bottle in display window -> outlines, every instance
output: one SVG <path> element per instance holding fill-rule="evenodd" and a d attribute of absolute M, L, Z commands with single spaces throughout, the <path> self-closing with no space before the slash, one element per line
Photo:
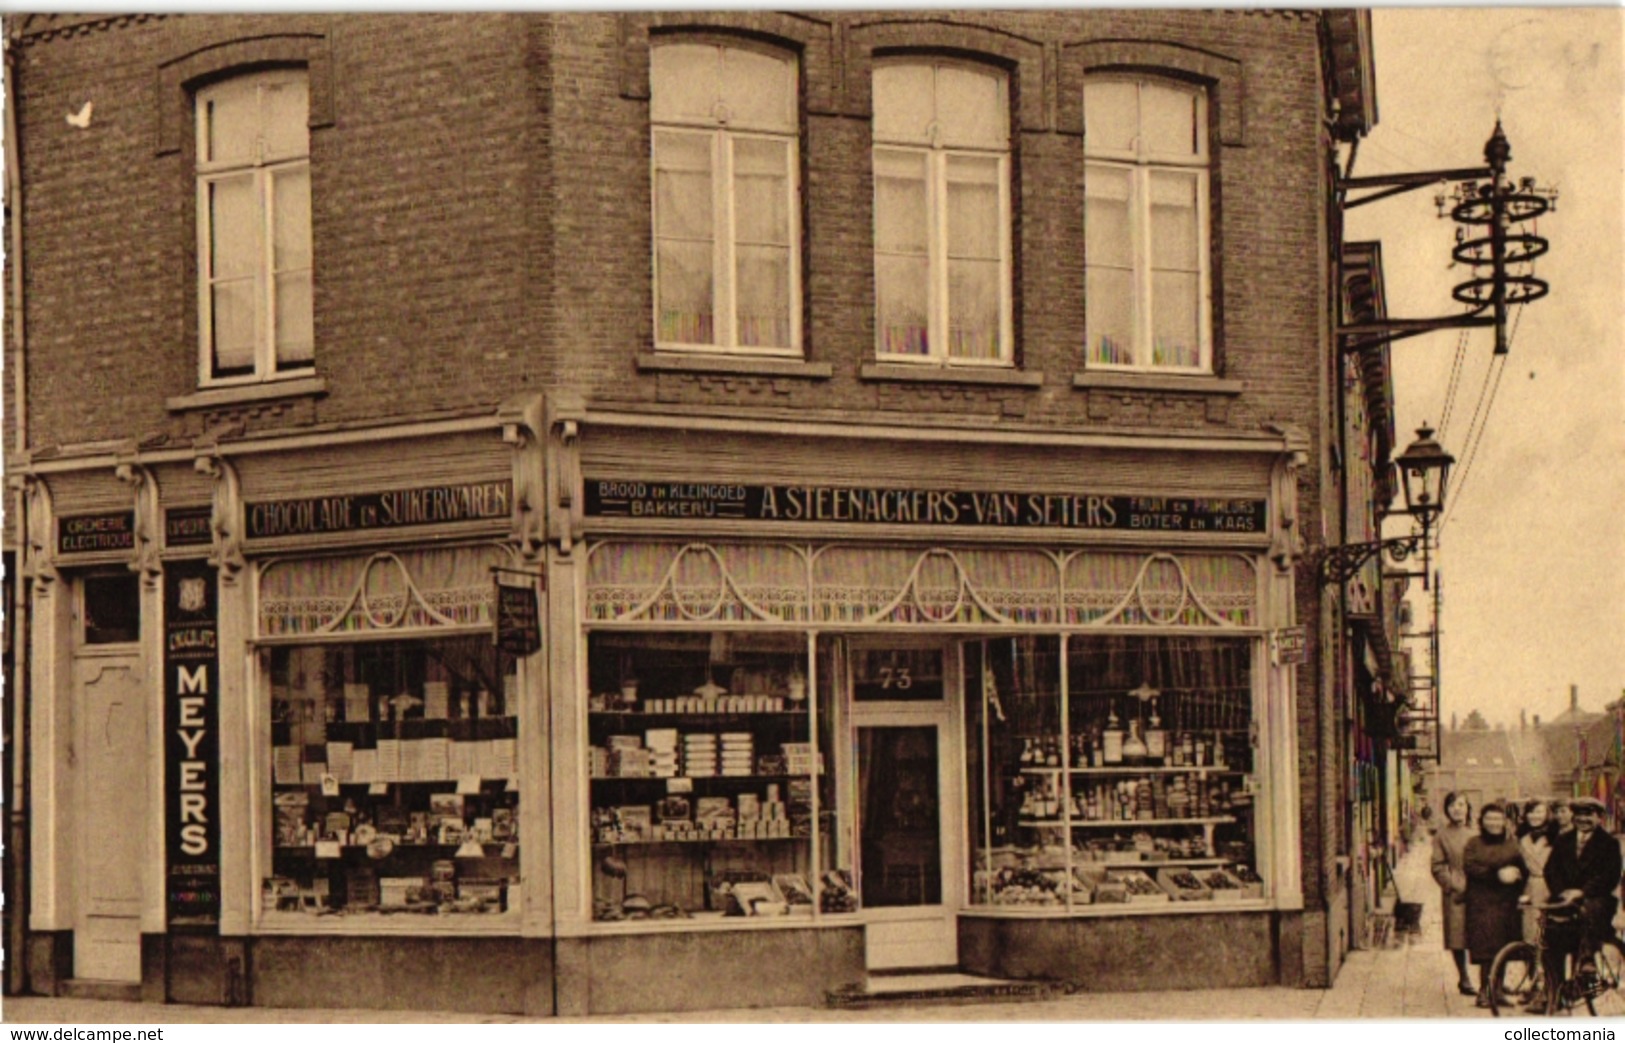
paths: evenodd
<path fill-rule="evenodd" d="M 596 632 L 588 637 L 589 825 L 593 867 L 593 916 L 596 921 L 683 920 L 728 916 L 791 917 L 812 915 L 818 892 L 813 854 L 815 833 L 827 833 L 833 814 L 832 791 L 822 783 L 829 775 L 811 729 L 807 637 L 803 634 Z"/>
<path fill-rule="evenodd" d="M 419 913 L 486 917 L 518 910 L 520 898 L 517 744 L 518 666 L 483 636 L 273 648 L 270 655 L 271 779 L 270 867 L 262 882 L 262 919 Z"/>

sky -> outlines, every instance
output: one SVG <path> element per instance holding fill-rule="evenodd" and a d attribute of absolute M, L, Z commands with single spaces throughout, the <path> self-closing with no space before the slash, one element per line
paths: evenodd
<path fill-rule="evenodd" d="M 1491 721 L 1517 726 L 1520 710 L 1549 719 L 1568 707 L 1570 684 L 1578 684 L 1580 707 L 1597 711 L 1625 690 L 1625 225 L 1625 141 L 1622 137 L 1625 12 L 1618 8 L 1377 9 L 1373 18 L 1379 123 L 1360 146 L 1354 175 L 1477 166 L 1498 116 L 1512 147 L 1509 174 L 1560 191 L 1556 211 L 1540 219 L 1538 232 L 1552 243 L 1535 274 L 1551 283 L 1551 295 L 1517 312 L 1509 354 L 1494 362 L 1492 330 L 1467 331 L 1453 400 L 1448 391 L 1462 336 L 1458 330 L 1432 333 L 1393 344 L 1397 448 L 1404 449 L 1423 420 L 1440 427 L 1439 441 L 1457 458 L 1435 565 L 1443 575 L 1441 707 L 1445 720 L 1477 708 Z M 1382 239 L 1389 315 L 1428 318 L 1459 311 L 1449 294 L 1465 270 L 1449 267 L 1455 225 L 1436 217 L 1433 189 L 1426 189 L 1349 212 L 1349 237 Z"/>

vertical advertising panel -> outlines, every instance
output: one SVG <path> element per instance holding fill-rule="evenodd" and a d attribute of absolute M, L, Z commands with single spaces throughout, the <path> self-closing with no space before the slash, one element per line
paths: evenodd
<path fill-rule="evenodd" d="M 199 562 L 173 562 L 166 567 L 164 583 L 165 804 L 166 865 L 165 882 L 167 921 L 171 926 L 212 926 L 218 924 L 220 910 L 218 689 L 219 685 L 218 592 L 215 567 Z"/>

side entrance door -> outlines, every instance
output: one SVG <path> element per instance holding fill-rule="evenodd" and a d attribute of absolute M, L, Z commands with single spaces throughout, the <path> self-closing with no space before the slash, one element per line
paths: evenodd
<path fill-rule="evenodd" d="M 72 669 L 75 705 L 74 745 L 77 752 L 78 893 L 74 953 L 74 976 L 82 979 L 129 982 L 140 981 L 140 921 L 142 868 L 147 824 L 148 692 L 146 671 L 139 645 L 133 641 L 102 644 L 84 644 L 82 630 Z"/>
<path fill-rule="evenodd" d="M 959 822 L 962 818 L 948 674 L 941 666 L 948 660 L 951 646 L 920 648 L 855 644 L 852 653 L 852 719 L 856 775 L 857 871 L 867 936 L 867 966 L 871 969 L 956 966 L 957 962 L 957 910 L 960 904 Z"/>

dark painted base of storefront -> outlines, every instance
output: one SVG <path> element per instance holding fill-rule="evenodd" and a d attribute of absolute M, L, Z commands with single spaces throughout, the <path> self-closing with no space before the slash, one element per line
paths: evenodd
<path fill-rule="evenodd" d="M 672 1012 L 788 1006 L 822 1006 L 828 992 L 865 982 L 864 930 L 861 926 L 804 930 L 702 931 L 558 939 L 558 1013 L 562 1016 Z"/>
<path fill-rule="evenodd" d="M 1026 919 L 960 916 L 958 933 L 961 969 L 968 973 L 1003 979 L 1060 981 L 1082 991 L 1133 991 L 1264 986 L 1281 984 L 1281 938 L 1277 912 L 1230 912 L 1203 914 L 1064 919 Z M 1122 958 L 1131 951 L 1133 960 Z"/>
<path fill-rule="evenodd" d="M 261 937 L 254 940 L 251 963 L 251 1001 L 255 1006 L 441 1010 L 475 1013 L 508 1013 L 544 1016 L 553 1014 L 553 972 L 550 940 L 541 939 L 465 937 L 460 938 L 334 937 Z"/>
<path fill-rule="evenodd" d="M 243 938 L 149 934 L 142 939 L 142 998 L 149 1002 L 228 1006 L 447 1011 L 545 1016 L 553 1014 L 552 942 L 546 939 L 304 936 Z"/>
<path fill-rule="evenodd" d="M 26 939 L 28 991 L 36 995 L 57 996 L 72 976 L 73 964 L 73 931 L 49 931 L 45 932 L 29 932 Z"/>

